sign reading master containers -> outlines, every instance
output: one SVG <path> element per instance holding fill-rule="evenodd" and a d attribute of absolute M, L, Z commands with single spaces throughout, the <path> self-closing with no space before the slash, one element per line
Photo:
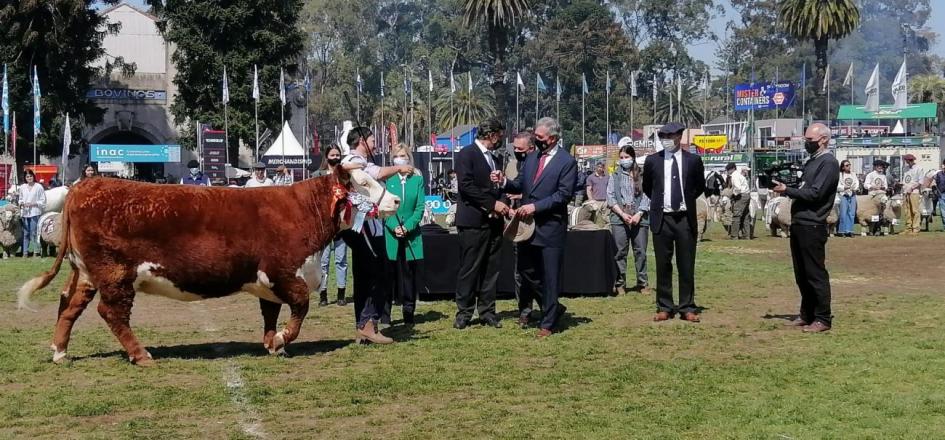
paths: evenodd
<path fill-rule="evenodd" d="M 793 104 L 795 96 L 794 84 L 789 82 L 774 83 L 764 83 L 742 84 L 736 85 L 734 90 L 735 108 L 736 111 L 785 109 Z"/>
<path fill-rule="evenodd" d="M 156 101 L 165 102 L 167 98 L 167 93 L 163 90 L 146 90 L 136 89 L 114 88 L 92 88 L 87 91 L 86 98 L 93 100 L 119 100 L 142 101 Z"/>
<path fill-rule="evenodd" d="M 93 162 L 122 162 L 145 163 L 166 163 L 170 162 L 175 163 L 180 162 L 181 154 L 181 147 L 178 145 L 132 145 L 110 144 L 91 144 L 90 160 Z"/>

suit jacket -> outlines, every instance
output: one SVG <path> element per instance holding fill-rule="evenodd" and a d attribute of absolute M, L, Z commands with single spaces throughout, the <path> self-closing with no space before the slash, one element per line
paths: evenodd
<path fill-rule="evenodd" d="M 664 198 L 664 164 L 665 150 L 646 156 L 643 172 L 643 190 L 650 200 L 650 228 L 653 233 L 659 233 L 662 227 Z M 696 216 L 696 199 L 705 192 L 704 166 L 700 156 L 682 150 L 682 158 L 683 186 L 684 192 L 683 196 L 687 210 L 686 214 L 692 235 L 696 236 L 698 231 Z"/>
<path fill-rule="evenodd" d="M 521 206 L 535 204 L 535 232 L 529 243 L 536 246 L 564 248 L 568 223 L 567 205 L 573 197 L 577 179 L 577 165 L 575 159 L 564 149 L 559 147 L 554 156 L 547 161 L 541 175 L 535 180 L 538 168 L 540 152 L 536 150 L 527 156 L 520 172 L 516 179 L 507 181 L 506 190 L 511 193 L 522 194 Z"/>
<path fill-rule="evenodd" d="M 477 145 L 474 143 L 463 148 L 454 157 L 454 164 L 458 182 L 458 197 L 455 223 L 457 227 L 481 228 L 496 223 L 503 223 L 500 218 L 490 219 L 489 214 L 493 211 L 496 201 L 502 196 L 502 191 L 492 183 L 490 178 L 491 168 Z M 496 169 L 501 170 L 501 160 L 494 158 Z"/>

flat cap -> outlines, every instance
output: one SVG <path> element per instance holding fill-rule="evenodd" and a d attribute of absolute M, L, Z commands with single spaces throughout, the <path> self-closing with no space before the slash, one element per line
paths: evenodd
<path fill-rule="evenodd" d="M 908 161 L 912 161 L 916 160 L 916 157 L 912 154 L 911 153 L 903 156 L 903 159 Z"/>
<path fill-rule="evenodd" d="M 266 165 L 262 162 L 257 162 L 253 165 L 253 169 L 265 169 L 266 167 Z"/>
<path fill-rule="evenodd" d="M 669 135 L 683 132 L 687 128 L 683 124 L 676 122 L 669 122 L 661 127 L 658 132 L 659 135 Z"/>
<path fill-rule="evenodd" d="M 726 165 L 725 170 L 730 170 L 738 168 L 734 162 L 730 162 Z"/>

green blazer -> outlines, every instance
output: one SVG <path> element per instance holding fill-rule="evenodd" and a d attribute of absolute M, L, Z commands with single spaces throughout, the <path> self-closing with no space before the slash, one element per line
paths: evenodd
<path fill-rule="evenodd" d="M 399 242 L 405 242 L 408 247 L 404 253 L 407 260 L 418 260 L 423 259 L 423 245 L 419 224 L 422 219 L 425 207 L 425 194 L 423 186 L 423 178 L 415 174 L 406 179 L 403 189 L 399 173 L 387 178 L 386 185 L 387 191 L 401 198 L 401 203 L 397 211 L 397 215 L 385 219 L 385 240 L 388 259 L 392 261 L 396 260 Z M 399 239 L 394 236 L 395 227 L 399 226 L 398 217 L 407 231 L 406 239 Z"/>

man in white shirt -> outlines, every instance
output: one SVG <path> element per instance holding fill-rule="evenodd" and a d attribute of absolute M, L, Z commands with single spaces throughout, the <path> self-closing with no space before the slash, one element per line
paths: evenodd
<path fill-rule="evenodd" d="M 253 176 L 248 179 L 243 188 L 265 187 L 274 185 L 273 180 L 267 177 L 266 176 L 266 168 L 265 164 L 261 162 L 258 162 L 253 166 L 254 172 Z"/>
<path fill-rule="evenodd" d="M 864 189 L 872 196 L 879 194 L 886 194 L 888 187 L 888 181 L 885 172 L 887 165 L 884 161 L 878 159 L 873 162 L 874 170 L 867 175 L 864 181 Z"/>
<path fill-rule="evenodd" d="M 735 162 L 729 162 L 726 167 L 726 186 L 732 190 L 732 204 L 733 215 L 732 224 L 730 228 L 730 239 L 734 240 L 739 239 L 750 239 L 750 190 L 748 182 L 744 175 L 738 171 Z"/>
<path fill-rule="evenodd" d="M 922 182 L 925 177 L 925 173 L 923 169 L 916 164 L 916 157 L 912 154 L 906 154 L 903 158 L 906 164 L 903 174 L 902 179 L 903 202 L 902 209 L 905 220 L 905 230 L 908 235 L 918 235 L 921 223 L 921 201 L 920 192 L 922 188 Z"/>

